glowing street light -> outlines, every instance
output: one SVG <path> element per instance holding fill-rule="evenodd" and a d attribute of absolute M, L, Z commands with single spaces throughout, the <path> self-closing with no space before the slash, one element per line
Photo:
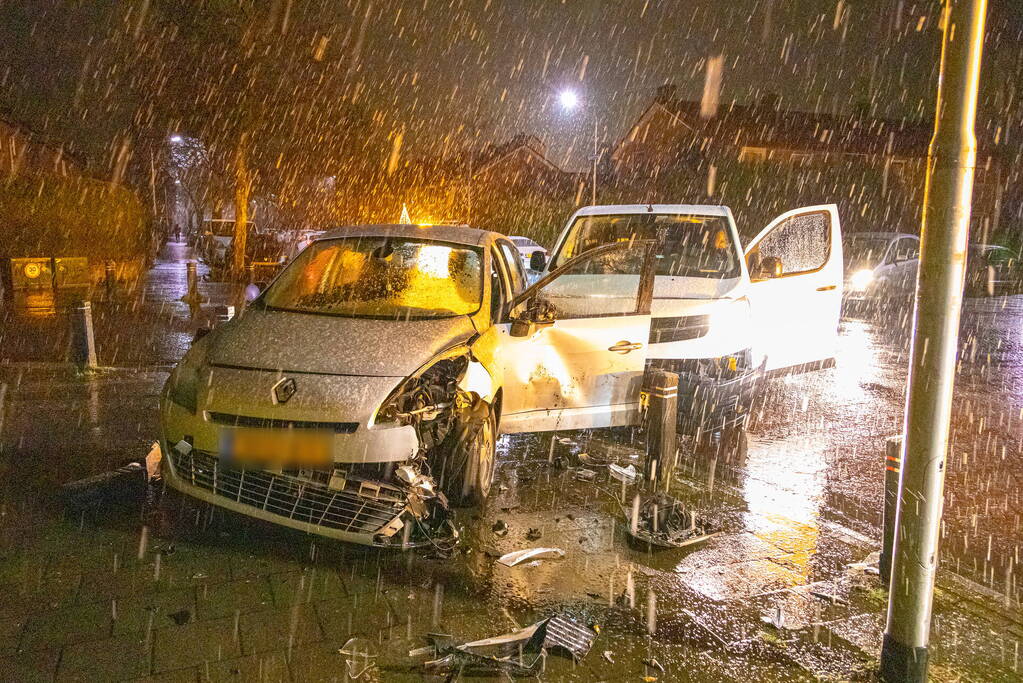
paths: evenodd
<path fill-rule="evenodd" d="M 579 98 L 575 91 L 569 89 L 565 89 L 559 95 L 559 101 L 562 108 L 568 111 L 574 110 L 579 105 Z"/>
<path fill-rule="evenodd" d="M 178 144 L 184 141 L 182 136 L 178 134 L 174 134 L 169 137 L 169 140 L 171 143 Z"/>

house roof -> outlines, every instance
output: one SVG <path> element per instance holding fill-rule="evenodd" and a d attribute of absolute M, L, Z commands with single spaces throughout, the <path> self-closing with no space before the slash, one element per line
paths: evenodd
<path fill-rule="evenodd" d="M 658 98 L 648 108 L 617 147 L 616 151 L 631 141 L 638 129 L 658 112 L 665 112 L 685 128 L 702 137 L 718 143 L 740 147 L 759 147 L 797 151 L 837 151 L 870 155 L 879 154 L 909 157 L 925 157 L 933 130 L 931 122 L 852 115 L 836 115 L 821 113 L 783 110 L 771 105 L 744 105 L 735 103 L 721 107 L 713 118 L 703 119 L 700 115 L 701 103 L 697 101 Z"/>
<path fill-rule="evenodd" d="M 546 146 L 535 136 L 520 133 L 504 143 L 487 146 L 476 160 L 474 174 L 478 174 L 508 158 L 518 151 L 524 149 L 552 170 L 562 172 L 557 166 L 546 157 Z"/>

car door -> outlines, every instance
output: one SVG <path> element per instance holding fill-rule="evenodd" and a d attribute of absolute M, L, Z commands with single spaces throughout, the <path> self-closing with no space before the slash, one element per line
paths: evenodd
<path fill-rule="evenodd" d="M 897 291 L 900 295 L 914 292 L 919 264 L 919 240 L 915 237 L 902 237 L 895 243 L 895 257 L 897 285 Z"/>
<path fill-rule="evenodd" d="M 611 244 L 594 250 L 564 264 L 534 284 L 513 302 L 510 319 L 499 325 L 503 380 L 501 430 L 506 433 L 619 426 L 639 423 L 639 396 L 644 372 L 650 331 L 650 304 L 653 281 L 652 242 Z"/>
<path fill-rule="evenodd" d="M 776 370 L 833 359 L 835 353 L 843 287 L 843 261 L 840 223 L 836 206 L 832 204 L 794 209 L 775 218 L 746 248 L 746 257 L 751 279 L 749 296 L 754 326 L 755 352 L 766 361 L 765 370 Z"/>

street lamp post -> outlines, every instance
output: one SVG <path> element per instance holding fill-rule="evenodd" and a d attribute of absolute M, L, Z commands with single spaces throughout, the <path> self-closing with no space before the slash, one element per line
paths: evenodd
<path fill-rule="evenodd" d="M 918 277 L 906 412 L 906 424 L 887 619 L 881 658 L 881 676 L 885 683 L 926 681 L 931 613 L 943 500 L 943 487 L 956 365 L 957 347 L 976 154 L 975 123 L 987 0 L 945 0 L 943 19 L 943 42 L 934 136 L 930 145 L 922 225 L 921 254 Z"/>

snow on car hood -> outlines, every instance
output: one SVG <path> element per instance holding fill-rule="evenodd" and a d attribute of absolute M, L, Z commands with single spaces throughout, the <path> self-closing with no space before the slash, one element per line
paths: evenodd
<path fill-rule="evenodd" d="M 211 364 L 247 368 L 323 374 L 406 377 L 444 348 L 468 338 L 475 332 L 468 316 L 421 320 L 403 321 L 340 317 L 291 312 L 250 309 L 244 314 L 213 332 L 207 359 Z"/>

